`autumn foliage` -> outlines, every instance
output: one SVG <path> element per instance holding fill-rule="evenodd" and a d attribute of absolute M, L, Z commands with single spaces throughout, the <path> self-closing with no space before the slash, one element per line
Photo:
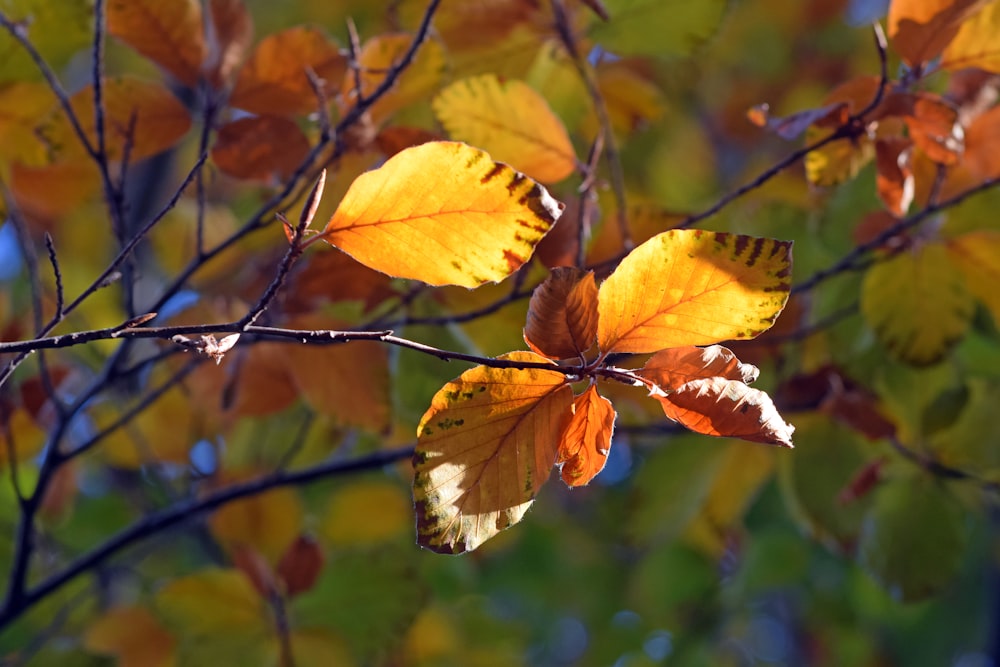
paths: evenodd
<path fill-rule="evenodd" d="M 975 574 L 997 566 L 988 535 L 1000 471 L 993 412 L 1000 395 L 1000 233 L 995 214 L 1000 162 L 1000 0 L 890 0 L 886 12 L 846 1 L 516 0 L 268 3 L 261 0 L 14 0 L 0 10 L 0 473 L 0 521 L 11 528 L 0 542 L 0 663 L 48 665 L 106 658 L 126 667 L 213 664 L 267 665 L 692 664 L 934 665 L 987 650 L 990 624 L 955 624 L 988 605 Z"/>

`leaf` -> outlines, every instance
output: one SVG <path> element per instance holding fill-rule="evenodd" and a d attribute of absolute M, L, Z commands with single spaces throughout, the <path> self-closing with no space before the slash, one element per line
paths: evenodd
<path fill-rule="evenodd" d="M 489 152 L 497 159 L 544 183 L 554 183 L 564 179 L 575 171 L 576 161 L 574 149 L 562 121 L 551 111 L 544 97 L 522 81 L 514 80 L 500 81 L 495 74 L 486 74 L 453 83 L 441 91 L 432 103 L 435 114 L 452 138 L 480 147 Z"/>
<path fill-rule="evenodd" d="M 749 387 L 741 381 L 716 377 L 704 379 L 692 380 L 665 396 L 653 395 L 661 404 L 667 417 L 698 433 L 715 436 L 734 437 L 760 443 L 778 445 L 791 448 L 794 427 L 784 422 L 770 398 L 765 392 Z"/>
<path fill-rule="evenodd" d="M 961 23 L 984 5 L 984 0 L 891 0 L 888 13 L 888 35 L 896 52 L 912 67 L 923 65 L 938 56 L 957 34 Z"/>
<path fill-rule="evenodd" d="M 859 561 L 898 601 L 911 602 L 924 599 L 942 591 L 959 572 L 968 535 L 965 525 L 965 513 L 955 498 L 936 480 L 922 476 L 885 483 L 876 492 L 875 505 L 865 519 L 858 550 Z"/>
<path fill-rule="evenodd" d="M 671 230 L 656 236 L 634 249 L 600 287 L 598 341 L 604 353 L 644 353 L 672 347 L 715 343 L 722 340 L 752 338 L 770 328 L 785 305 L 790 287 L 791 242 L 698 230 Z"/>
<path fill-rule="evenodd" d="M 647 55 L 659 57 L 681 57 L 690 55 L 717 30 L 726 10 L 727 3 L 722 0 L 706 0 L 699 2 L 689 2 L 685 0 L 603 0 L 609 21 L 596 23 L 589 34 L 605 49 L 621 55 Z"/>
<path fill-rule="evenodd" d="M 530 300 L 524 335 L 525 341 L 534 352 L 555 359 L 582 358 L 585 353 L 592 348 L 595 342 L 598 322 L 597 303 L 597 289 L 592 272 L 570 267 L 558 267 L 535 289 Z"/>
<path fill-rule="evenodd" d="M 923 243 L 908 251 L 904 251 L 874 265 L 866 272 L 861 289 L 860 307 L 865 320 L 875 331 L 879 339 L 897 358 L 915 365 L 928 365 L 940 359 L 952 344 L 964 336 L 974 312 L 975 302 L 965 285 L 963 274 L 949 259 L 946 247 L 940 243 Z"/>
<path fill-rule="evenodd" d="M 320 103 L 306 73 L 311 70 L 325 84 L 323 90 L 329 102 L 347 67 L 346 60 L 338 47 L 318 28 L 301 26 L 291 28 L 269 35 L 260 41 L 241 70 L 230 99 L 231 106 L 259 114 L 284 115 L 302 115 L 317 111 Z"/>
<path fill-rule="evenodd" d="M 982 9 L 962 22 L 958 32 L 944 50 L 941 60 L 941 67 L 950 70 L 974 68 L 1000 73 L 1000 6 L 995 2 L 986 2 Z"/>
<path fill-rule="evenodd" d="M 322 253 L 312 253 L 300 260 L 299 271 L 292 277 L 286 300 L 294 302 L 294 309 L 311 310 L 320 302 L 339 303 L 347 301 L 362 301 L 365 314 L 397 293 L 392 288 L 390 278 L 359 263 L 344 252 L 326 252 Z"/>
<path fill-rule="evenodd" d="M 34 131 L 40 117 L 44 117 L 55 105 L 56 99 L 48 85 L 42 82 L 15 82 L 0 86 L 0 159 L 5 163 L 17 163 L 34 166 L 44 165 L 47 161 L 47 151 L 44 144 Z"/>
<path fill-rule="evenodd" d="M 841 140 L 835 141 L 809 153 L 805 159 L 805 168 L 808 181 L 813 184 L 823 186 L 831 186 L 854 177 L 857 173 L 873 156 L 872 142 L 865 135 L 855 140 Z M 831 91 L 823 101 L 823 106 L 845 103 L 850 114 L 860 113 L 874 100 L 879 89 L 880 81 L 878 77 L 870 76 L 860 76 L 841 84 Z M 806 136 L 806 143 L 810 144 L 829 135 L 832 131 L 821 124 L 809 127 Z"/>
<path fill-rule="evenodd" d="M 211 21 L 209 28 L 211 49 L 203 66 L 207 78 L 217 89 L 228 83 L 244 60 L 252 45 L 253 37 L 253 20 L 242 0 L 210 0 L 209 7 Z"/>
<path fill-rule="evenodd" d="M 106 15 L 108 33 L 122 41 L 169 72 L 179 81 L 189 87 L 194 87 L 200 78 L 201 68 L 208 51 L 204 38 L 202 9 L 200 0 L 173 0 L 167 3 L 160 0 L 112 0 L 107 3 Z"/>
<path fill-rule="evenodd" d="M 572 393 L 563 374 L 540 369 L 499 369 L 480 366 L 467 371 L 438 391 L 418 427 L 418 441 L 414 461 L 414 495 L 419 545 L 441 553 L 460 553 L 471 551 L 498 532 L 520 521 L 555 464 L 557 444 L 572 403 Z M 499 359 L 524 362 L 547 362 L 545 358 L 529 352 L 512 352 Z"/>
<path fill-rule="evenodd" d="M 89 626 L 83 638 L 83 647 L 93 653 L 116 657 L 119 667 L 172 667 L 175 658 L 174 654 L 175 640 L 162 626 L 160 622 L 146 608 L 134 606 L 111 608 Z"/>
<path fill-rule="evenodd" d="M 291 120 L 280 116 L 259 115 L 241 118 L 221 126 L 211 150 L 211 158 L 223 172 L 238 179 L 268 182 L 283 182 L 297 170 L 309 155 L 310 143 L 298 125 Z"/>
<path fill-rule="evenodd" d="M 120 160 L 124 156 L 125 146 L 129 146 L 129 160 L 133 162 L 147 158 L 174 146 L 190 129 L 192 116 L 184 106 L 164 85 L 129 77 L 117 77 L 104 80 L 103 92 L 106 153 L 110 160 Z M 68 156 L 81 156 L 85 154 L 73 129 L 60 109 L 50 124 L 41 131 L 57 151 L 66 150 Z M 71 105 L 92 146 L 97 147 L 92 85 L 71 96 Z"/>
<path fill-rule="evenodd" d="M 837 127 L 846 123 L 849 117 L 849 104 L 844 101 L 836 101 L 814 109 L 807 109 L 782 118 L 770 115 L 769 105 L 765 103 L 752 108 L 747 113 L 748 120 L 759 127 L 765 128 L 786 140 L 793 140 L 797 138 L 811 126 L 819 128 Z"/>
<path fill-rule="evenodd" d="M 15 24 L 21 24 L 32 44 L 51 69 L 58 73 L 80 50 L 92 44 L 94 32 L 94 13 L 93 0 L 4 0 L 3 11 L 6 19 Z M 38 80 L 42 78 L 37 66 L 24 48 L 5 31 L 0 31 L 0 82 Z"/>
<path fill-rule="evenodd" d="M 336 491 L 331 499 L 322 524 L 323 536 L 338 550 L 351 547 L 366 548 L 389 542 L 412 529 L 412 503 L 396 484 L 383 480 L 356 481 Z"/>
<path fill-rule="evenodd" d="M 234 569 L 208 569 L 168 582 L 156 596 L 156 607 L 170 624 L 183 629 L 183 634 L 190 637 L 210 637 L 216 635 L 226 635 L 238 637 L 261 635 L 266 632 L 263 602 L 243 573 Z"/>
<path fill-rule="evenodd" d="M 912 144 L 910 140 L 899 137 L 893 137 L 876 141 L 876 187 L 879 196 L 890 213 L 898 217 L 903 216 L 913 201 L 914 193 L 914 179 L 911 164 Z"/>
<path fill-rule="evenodd" d="M 997 288 L 1000 283 L 1000 230 L 978 230 L 947 240 L 945 244 L 952 263 L 964 277 L 967 289 L 987 307 L 996 323 L 1000 323 L 1000 292 Z"/>
<path fill-rule="evenodd" d="M 278 563 L 275 571 L 279 579 L 283 583 L 285 594 L 289 597 L 293 597 L 311 590 L 315 584 L 324 567 L 325 559 L 323 552 L 315 540 L 304 536 L 299 536 L 288 548 Z"/>
<path fill-rule="evenodd" d="M 367 266 L 396 277 L 419 280 L 432 285 L 453 284 L 472 288 L 491 281 L 498 282 L 527 262 L 535 246 L 559 217 L 563 207 L 541 186 L 507 166 L 493 161 L 487 153 L 458 142 L 430 142 L 401 151 L 377 169 L 357 177 L 323 232 L 323 238 Z"/>
<path fill-rule="evenodd" d="M 885 98 L 874 115 L 879 118 L 899 117 L 904 120 L 913 143 L 933 161 L 945 165 L 953 165 L 957 163 L 964 149 L 965 140 L 964 132 L 958 117 L 958 111 L 953 104 L 936 94 L 923 92 L 918 93 L 890 92 Z"/>
<path fill-rule="evenodd" d="M 301 501 L 296 491 L 290 488 L 280 488 L 226 504 L 209 517 L 208 524 L 213 535 L 225 547 L 231 550 L 241 546 L 252 546 L 272 563 L 276 563 L 289 546 L 301 532 L 303 509 Z"/>
<path fill-rule="evenodd" d="M 983 180 L 1000 177 L 1000 107 L 994 107 L 973 119 L 966 131 L 966 148 L 962 162 L 976 177 Z"/>
<path fill-rule="evenodd" d="M 574 399 L 573 412 L 560 441 L 556 463 L 561 465 L 561 476 L 566 485 L 572 487 L 585 486 L 604 468 L 610 450 L 616 414 L 611 403 L 597 392 L 596 385 L 591 384 L 584 393 Z"/>
<path fill-rule="evenodd" d="M 732 351 L 719 345 L 713 345 L 708 347 L 685 347 L 666 349 L 654 354 L 636 374 L 652 381 L 665 392 L 678 389 L 683 385 L 693 380 L 718 377 L 750 384 L 759 376 L 759 369 L 752 365 L 740 362 Z"/>

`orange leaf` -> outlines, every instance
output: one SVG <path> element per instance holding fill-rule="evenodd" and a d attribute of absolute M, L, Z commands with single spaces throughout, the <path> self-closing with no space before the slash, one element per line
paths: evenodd
<path fill-rule="evenodd" d="M 309 27 L 293 27 L 265 37 L 257 46 L 241 71 L 230 99 L 231 105 L 257 114 L 292 115 L 313 113 L 319 108 L 319 101 L 306 72 L 311 70 L 324 84 L 323 88 L 328 100 L 336 89 L 334 83 L 339 83 L 346 69 L 346 60 L 337 46 L 320 29 Z"/>
<path fill-rule="evenodd" d="M 900 54 L 905 62 L 911 66 L 919 66 L 930 61 L 939 55 L 957 34 L 961 23 L 984 5 L 986 0 L 892 0 L 888 13 L 888 35 L 896 52 Z"/>
<path fill-rule="evenodd" d="M 289 547 L 278 564 L 276 571 L 279 578 L 284 584 L 284 590 L 287 596 L 292 597 L 312 589 L 322 570 L 325 563 L 325 557 L 320 547 L 316 541 L 306 536 L 299 536 Z"/>
<path fill-rule="evenodd" d="M 204 37 L 201 2 L 197 0 L 112 0 L 107 3 L 107 32 L 122 41 L 169 72 L 181 82 L 189 87 L 194 87 L 199 79 L 202 65 L 207 53 Z"/>
<path fill-rule="evenodd" d="M 326 301 L 332 303 L 348 301 L 363 301 L 365 313 L 396 294 L 388 277 L 361 264 L 343 252 L 310 253 L 301 271 L 295 274 L 286 298 L 285 307 L 287 311 L 300 310 L 313 310 L 314 304 Z"/>
<path fill-rule="evenodd" d="M 219 130 L 217 139 L 211 150 L 212 159 L 222 171 L 238 179 L 269 182 L 275 179 L 283 182 L 299 167 L 309 154 L 310 148 L 308 140 L 297 124 L 287 118 L 276 116 L 262 115 L 242 118 L 224 125 Z"/>
<path fill-rule="evenodd" d="M 418 427 L 418 441 L 414 461 L 414 491 L 419 545 L 440 553 L 460 553 L 472 550 L 502 530 L 520 521 L 556 462 L 556 447 L 574 398 L 563 373 L 538 369 L 499 369 L 480 366 L 467 371 L 438 391 Z M 545 358 L 529 352 L 513 352 L 499 358 L 524 362 L 548 362 Z"/>
<path fill-rule="evenodd" d="M 983 180 L 1000 177 L 1000 107 L 994 107 L 973 120 L 966 132 L 966 149 L 962 163 L 977 177 Z"/>
<path fill-rule="evenodd" d="M 959 122 L 957 108 L 937 94 L 923 92 L 917 93 L 893 92 L 886 96 L 875 115 L 880 118 L 897 116 L 904 120 L 913 143 L 935 162 L 947 165 L 955 164 L 962 152 L 964 143 L 964 132 Z"/>
<path fill-rule="evenodd" d="M 716 377 L 690 381 L 667 396 L 654 396 L 661 404 L 667 417 L 695 432 L 707 435 L 739 438 L 755 442 L 793 447 L 791 439 L 794 427 L 784 422 L 769 396 L 764 392 L 749 387 L 741 381 Z"/>
<path fill-rule="evenodd" d="M 652 381 L 662 390 L 666 392 L 677 389 L 692 380 L 718 377 L 750 383 L 756 380 L 759 370 L 753 365 L 740 362 L 733 352 L 717 344 L 707 347 L 681 347 L 662 350 L 651 357 L 637 374 Z"/>
<path fill-rule="evenodd" d="M 716 343 L 723 340 L 753 338 L 771 327 L 785 305 L 790 287 L 791 259 L 791 242 L 698 230 L 671 230 L 656 236 L 634 249 L 600 287 L 598 340 L 603 353 L 647 353 L 671 347 Z"/>
<path fill-rule="evenodd" d="M 83 647 L 93 653 L 116 657 L 120 667 L 167 667 L 174 664 L 174 657 L 176 642 L 157 619 L 145 608 L 133 606 L 113 608 L 99 617 L 87 630 L 83 638 Z"/>
<path fill-rule="evenodd" d="M 586 391 L 574 400 L 573 412 L 560 441 L 556 464 L 561 464 L 561 476 L 566 486 L 575 487 L 587 485 L 605 466 L 610 448 L 616 414 L 611 402 L 598 393 L 595 385 L 590 385 Z"/>
<path fill-rule="evenodd" d="M 878 194 L 890 213 L 898 217 L 903 216 L 913 201 L 914 193 L 914 178 L 910 160 L 912 149 L 912 141 L 901 137 L 890 137 L 876 141 L 876 185 Z"/>
<path fill-rule="evenodd" d="M 948 45 L 942 56 L 941 67 L 950 70 L 965 68 L 977 68 L 1000 74 L 1000 4 L 990 1 L 980 11 L 963 22 L 958 32 Z"/>
<path fill-rule="evenodd" d="M 252 44 L 253 36 L 253 21 L 242 0 L 210 0 L 209 6 L 211 21 L 209 28 L 211 37 L 210 41 L 211 47 L 209 56 L 204 66 L 209 81 L 216 87 L 220 87 L 228 82 L 245 58 Z"/>
<path fill-rule="evenodd" d="M 598 324 L 597 301 L 597 289 L 592 272 L 570 267 L 558 267 L 535 289 L 530 302 L 524 334 L 525 341 L 533 351 L 554 359 L 563 359 L 583 356 L 594 345 Z"/>
<path fill-rule="evenodd" d="M 430 142 L 401 151 L 378 168 L 356 178 L 323 232 L 323 237 L 367 266 L 396 277 L 419 280 L 432 285 L 453 284 L 472 288 L 491 281 L 499 282 L 529 259 L 535 246 L 560 215 L 563 205 L 552 198 L 544 188 L 504 164 L 494 162 L 487 153 L 458 142 Z"/>
<path fill-rule="evenodd" d="M 496 159 L 510 164 L 517 169 L 542 182 L 551 183 L 561 181 L 574 172 L 576 161 L 574 149 L 562 121 L 553 113 L 544 97 L 522 81 L 512 80 L 501 81 L 495 74 L 485 74 L 453 83 L 440 92 L 433 102 L 434 113 L 453 139 L 461 140 L 489 151 Z"/>
<path fill-rule="evenodd" d="M 250 545 L 271 563 L 276 562 L 300 532 L 303 512 L 301 501 L 295 489 L 279 488 L 225 505 L 209 517 L 208 523 L 212 533 L 223 546 L 233 551 Z"/>

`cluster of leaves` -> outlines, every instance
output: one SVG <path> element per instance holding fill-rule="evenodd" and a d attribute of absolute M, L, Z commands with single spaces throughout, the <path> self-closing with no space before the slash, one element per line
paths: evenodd
<path fill-rule="evenodd" d="M 995 206 L 1000 12 L 998 0 L 893 0 L 873 48 L 841 21 L 847 2 L 616 0 L 282 3 L 248 0 L 14 0 L 0 9 L 0 168 L 4 209 L 0 304 L 0 522 L 12 526 L 0 554 L 7 581 L 0 619 L 0 654 L 37 665 L 111 655 L 121 664 L 645 664 L 671 653 L 682 664 L 715 664 L 745 654 L 785 664 L 940 664 L 942 654 L 909 639 L 938 632 L 952 640 L 944 655 L 982 644 L 989 623 L 955 625 L 955 605 L 975 616 L 985 602 L 973 569 L 988 550 L 978 535 L 995 501 L 998 461 L 990 444 L 992 404 L 1000 393 L 1000 304 L 990 284 L 1000 272 Z M 555 466 L 572 495 L 551 495 L 517 531 L 499 532 L 522 519 Z M 182 524 L 182 538 L 127 557 L 121 552 Z M 920 601 L 945 592 L 917 624 L 893 600 Z M 473 558 L 443 559 L 413 547 L 411 483 L 419 544 L 442 554 L 478 550 Z M 683 435 L 684 430 L 783 447 Z M 456 378 L 444 360 L 473 364 Z"/>

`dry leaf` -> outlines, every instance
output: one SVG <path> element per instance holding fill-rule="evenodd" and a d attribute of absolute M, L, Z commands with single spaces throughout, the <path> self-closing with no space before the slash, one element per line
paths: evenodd
<path fill-rule="evenodd" d="M 597 302 L 597 289 L 592 272 L 570 267 L 560 267 L 553 270 L 547 279 L 535 289 L 530 302 L 524 334 L 525 341 L 533 351 L 553 359 L 581 358 L 594 345 L 598 325 Z"/>
<path fill-rule="evenodd" d="M 674 390 L 693 380 L 717 377 L 751 383 L 758 377 L 759 371 L 755 366 L 741 362 L 731 350 L 718 345 L 714 345 L 704 348 L 691 346 L 666 349 L 656 352 L 636 374 L 652 381 L 664 392 Z"/>
<path fill-rule="evenodd" d="M 616 414 L 611 402 L 597 392 L 596 386 L 592 384 L 580 395 L 575 398 L 573 406 L 573 413 L 568 422 L 559 444 L 557 463 L 561 465 L 561 476 L 566 486 L 575 487 L 587 485 L 605 466 L 610 449 Z"/>

